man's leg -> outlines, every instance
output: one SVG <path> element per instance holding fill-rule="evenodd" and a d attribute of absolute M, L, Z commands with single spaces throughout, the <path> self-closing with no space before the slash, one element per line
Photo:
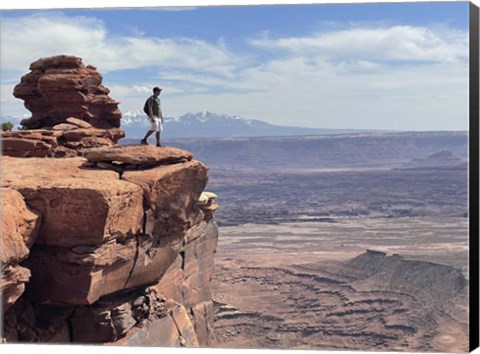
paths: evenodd
<path fill-rule="evenodd" d="M 160 146 L 160 133 L 158 130 L 155 135 L 156 137 L 157 146 Z"/>
<path fill-rule="evenodd" d="M 143 143 L 147 143 L 147 140 L 154 131 L 155 130 L 151 130 L 147 131 L 147 132 L 145 136 L 141 141 Z"/>

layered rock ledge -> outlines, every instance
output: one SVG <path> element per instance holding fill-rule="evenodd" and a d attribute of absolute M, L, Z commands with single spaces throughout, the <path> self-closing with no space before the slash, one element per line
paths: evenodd
<path fill-rule="evenodd" d="M 89 128 L 83 128 L 73 125 L 73 128 L 65 129 L 40 129 L 9 132 L 2 132 L 3 155 L 15 157 L 67 157 L 82 156 L 85 150 L 90 148 L 106 146 L 112 146 L 125 136 L 123 130 L 116 128 L 107 129 Z"/>
<path fill-rule="evenodd" d="M 11 269 L 2 279 L 2 291 L 4 295 L 4 337 L 7 342 L 65 342 L 108 343 L 121 345 L 206 346 L 213 344 L 213 305 L 209 286 L 213 272 L 213 259 L 219 233 L 212 213 L 217 207 L 214 195 L 203 192 L 208 180 L 206 166 L 193 158 L 191 153 L 173 148 L 158 148 L 151 146 L 117 146 L 109 148 L 93 149 L 83 157 L 60 159 L 2 157 L 2 198 L 4 218 L 9 224 L 3 225 L 2 242 L 7 246 L 1 260 Z"/>

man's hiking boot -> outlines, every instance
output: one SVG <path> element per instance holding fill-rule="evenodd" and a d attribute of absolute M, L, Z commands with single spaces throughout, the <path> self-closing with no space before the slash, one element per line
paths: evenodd
<path fill-rule="evenodd" d="M 148 142 L 144 139 L 142 139 L 140 143 L 142 145 L 148 145 Z"/>
<path fill-rule="evenodd" d="M 162 146 L 159 142 L 158 144 L 157 142 L 156 147 L 162 147 Z"/>

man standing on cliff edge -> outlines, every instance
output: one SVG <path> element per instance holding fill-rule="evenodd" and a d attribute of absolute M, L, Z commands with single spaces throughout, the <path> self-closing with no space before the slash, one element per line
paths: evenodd
<path fill-rule="evenodd" d="M 161 93 L 162 89 L 155 87 L 153 90 L 153 95 L 149 97 L 145 103 L 144 110 L 148 117 L 151 124 L 151 128 L 147 132 L 145 136 L 141 141 L 141 145 L 148 145 L 147 139 L 153 132 L 157 133 L 155 135 L 157 144 L 156 145 L 157 147 L 161 147 L 160 140 L 160 134 L 163 130 L 163 118 L 161 110 L 160 99 L 159 97 Z"/>

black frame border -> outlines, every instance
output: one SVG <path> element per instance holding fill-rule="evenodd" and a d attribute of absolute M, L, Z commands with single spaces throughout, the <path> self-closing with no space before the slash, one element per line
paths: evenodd
<path fill-rule="evenodd" d="M 471 2 L 469 12 L 470 17 L 469 32 L 469 92 L 469 173 L 469 268 L 469 276 L 470 280 L 469 291 L 469 310 L 470 316 L 469 329 L 469 350 L 472 351 L 479 346 L 479 153 L 479 89 L 480 85 L 479 78 L 479 20 L 480 22 L 479 8 Z"/>

